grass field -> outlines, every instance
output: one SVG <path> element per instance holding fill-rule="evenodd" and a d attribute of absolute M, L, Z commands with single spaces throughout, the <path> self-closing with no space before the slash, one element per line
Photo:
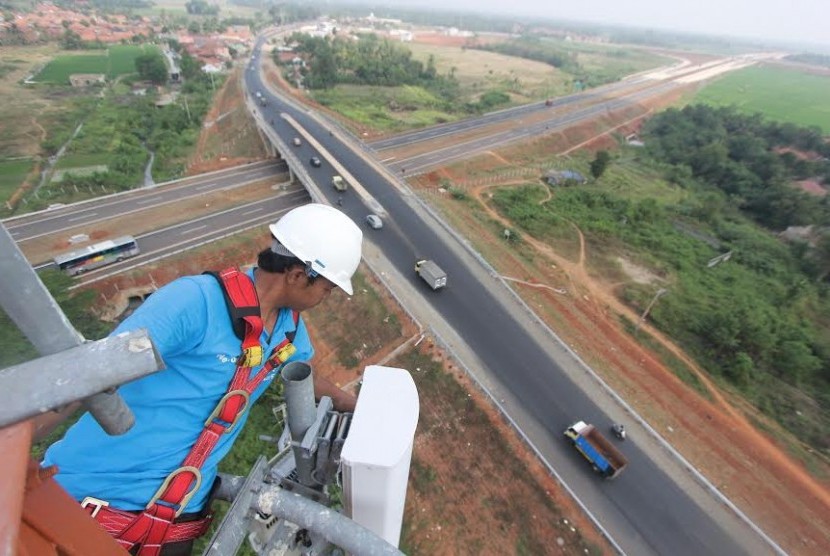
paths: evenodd
<path fill-rule="evenodd" d="M 830 77 L 805 74 L 794 70 L 770 67 L 750 67 L 727 75 L 702 89 L 694 98 L 694 102 L 702 102 L 718 106 L 734 106 L 745 112 L 751 113 L 758 112 L 773 120 L 789 122 L 805 126 L 819 126 L 825 134 L 830 133 Z"/>
<path fill-rule="evenodd" d="M 104 173 L 108 171 L 108 165 L 102 164 L 104 165 L 99 165 L 80 167 L 72 167 L 65 170 L 58 170 L 54 172 L 50 181 L 53 183 L 62 183 L 67 174 L 78 177 L 88 176 L 97 173 Z"/>
<path fill-rule="evenodd" d="M 31 159 L 19 159 L 15 160 L 10 160 L 0 161 L 0 200 L 4 201 L 9 199 L 16 189 L 20 186 L 28 172 L 32 169 L 33 163 Z"/>
<path fill-rule="evenodd" d="M 44 128 L 37 123 L 37 118 L 53 106 L 60 104 L 60 100 L 48 96 L 43 87 L 38 88 L 27 86 L 22 83 L 30 74 L 47 64 L 58 52 L 56 45 L 4 46 L 0 48 L 0 66 L 10 70 L 0 77 L 0 155 L 0 159 L 37 156 L 40 151 L 40 143 L 45 133 Z"/>
<path fill-rule="evenodd" d="M 460 116 L 441 110 L 440 105 L 441 101 L 431 93 L 423 88 L 414 86 L 394 87 L 380 87 L 349 85 L 340 85 L 332 89 L 314 91 L 315 100 L 343 114 L 351 120 L 384 131 L 401 131 L 415 127 L 423 127 L 457 119 Z M 391 104 L 418 106 L 415 110 L 392 111 L 387 108 Z"/>
<path fill-rule="evenodd" d="M 62 55 L 49 62 L 43 70 L 34 79 L 38 83 L 69 84 L 69 75 L 81 73 L 91 73 L 104 74 L 110 79 L 121 75 L 135 72 L 134 62 L 137 57 L 146 53 L 158 51 L 157 47 L 152 45 L 136 46 L 123 45 L 112 47 L 106 50 L 93 51 L 88 54 L 82 54 Z"/>
<path fill-rule="evenodd" d="M 413 57 L 425 63 L 431 54 L 434 58 L 437 70 L 441 74 L 449 74 L 454 67 L 454 73 L 461 85 L 463 97 L 472 100 L 479 94 L 489 90 L 509 90 L 518 102 L 528 102 L 552 96 L 560 96 L 571 92 L 569 83 L 571 77 L 548 64 L 495 53 L 457 47 L 409 43 L 405 46 L 412 51 Z"/>
<path fill-rule="evenodd" d="M 167 17 L 182 16 L 187 15 L 186 5 L 190 0 L 159 0 L 152 2 L 152 8 L 132 9 L 136 14 L 149 16 L 163 13 Z M 232 0 L 211 0 L 210 5 L 219 5 L 219 19 L 235 16 L 253 18 L 262 11 L 257 7 L 240 6 L 233 3 Z"/>
<path fill-rule="evenodd" d="M 63 170 L 69 170 L 73 168 L 77 168 L 100 165 L 110 162 L 112 157 L 109 153 L 104 152 L 102 153 L 71 153 L 60 158 L 56 165 L 56 169 Z"/>

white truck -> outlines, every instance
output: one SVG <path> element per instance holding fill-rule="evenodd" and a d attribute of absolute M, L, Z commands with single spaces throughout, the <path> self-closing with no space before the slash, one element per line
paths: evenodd
<path fill-rule="evenodd" d="M 347 185 L 345 181 L 342 177 L 338 175 L 334 175 L 332 178 L 332 184 L 335 189 L 339 192 L 345 192 L 347 189 Z"/>
<path fill-rule="evenodd" d="M 446 286 L 447 282 L 447 275 L 434 261 L 428 260 L 418 260 L 415 265 L 415 271 L 433 290 L 437 290 Z"/>

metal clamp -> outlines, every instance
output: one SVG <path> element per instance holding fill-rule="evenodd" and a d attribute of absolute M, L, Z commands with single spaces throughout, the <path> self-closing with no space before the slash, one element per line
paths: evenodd
<path fill-rule="evenodd" d="M 95 506 L 91 513 L 91 517 L 95 518 L 101 509 L 101 508 L 109 506 L 109 502 L 94 497 L 88 496 L 83 499 L 80 505 L 82 509 L 91 506 Z"/>
<path fill-rule="evenodd" d="M 154 505 L 165 492 L 173 480 L 179 475 L 187 472 L 193 474 L 195 478 L 195 484 L 192 489 L 187 492 L 182 498 L 180 502 L 176 504 L 178 507 L 175 513 L 174 517 L 179 517 L 190 500 L 200 488 L 202 478 L 200 470 L 192 466 L 183 466 L 170 473 L 148 503 L 145 509 L 148 510 Z"/>

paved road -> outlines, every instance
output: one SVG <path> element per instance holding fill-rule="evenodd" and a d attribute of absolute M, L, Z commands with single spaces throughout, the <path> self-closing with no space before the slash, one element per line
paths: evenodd
<path fill-rule="evenodd" d="M 151 188 L 136 189 L 59 208 L 13 217 L 3 221 L 8 231 L 18 244 L 43 236 L 56 234 L 62 231 L 132 213 L 149 210 L 161 206 L 212 192 L 231 189 L 286 173 L 287 165 L 282 161 L 267 161 L 210 173 L 174 181 Z"/>
<path fill-rule="evenodd" d="M 395 276 L 395 290 L 410 292 L 419 300 L 414 311 L 435 317 L 429 323 L 457 353 L 462 355 L 470 368 L 503 402 L 508 411 L 528 434 L 543 456 L 609 532 L 624 553 L 688 555 L 713 554 L 762 554 L 771 552 L 750 529 L 716 503 L 646 434 L 636 435 L 623 446 L 631 466 L 615 482 L 603 482 L 591 472 L 586 462 L 561 438 L 565 427 L 578 418 L 606 426 L 615 420 L 606 411 L 608 398 L 592 381 L 585 381 L 586 372 L 566 349 L 528 317 L 526 309 L 507 293 L 503 285 L 466 251 L 457 238 L 451 237 L 417 200 L 389 182 L 377 165 L 356 154 L 304 109 L 295 108 L 268 93 L 256 72 L 245 72 L 249 91 L 262 91 L 269 98 L 263 114 L 287 143 L 296 132 L 278 117 L 286 111 L 352 174 L 387 213 L 383 230 L 366 232 L 374 250 L 381 254 L 378 265 L 385 276 Z M 412 271 L 417 258 L 434 258 L 449 274 L 449 287 L 434 293 Z M 343 210 L 359 222 L 370 210 L 366 203 L 351 192 L 343 197 Z M 306 166 L 312 147 L 305 144 L 296 148 Z M 308 173 L 322 172 L 324 185 L 331 169 L 306 167 Z M 336 192 L 322 186 L 322 193 L 335 202 Z"/>
<path fill-rule="evenodd" d="M 91 271 L 78 277 L 78 286 L 86 285 L 118 274 L 126 270 L 164 258 L 238 233 L 245 230 L 259 227 L 264 229 L 265 225 L 274 221 L 282 214 L 293 208 L 310 202 L 309 192 L 300 186 L 295 185 L 276 191 L 273 197 L 249 203 L 173 226 L 136 236 L 137 241 L 142 251 L 138 256 Z M 50 262 L 39 268 L 51 266 Z"/>
<path fill-rule="evenodd" d="M 552 112 L 549 118 L 522 126 L 494 132 L 481 137 L 453 142 L 448 141 L 443 134 L 441 143 L 445 146 L 405 158 L 386 161 L 386 165 L 392 170 L 410 176 L 417 175 L 431 169 L 443 166 L 507 144 L 523 141 L 562 130 L 580 123 L 591 121 L 606 113 L 620 110 L 634 105 L 640 101 L 663 94 L 680 86 L 672 82 L 668 82 L 646 88 L 636 87 L 622 97 L 607 99 L 594 95 L 587 97 L 591 102 L 585 106 L 585 100 L 571 103 L 572 110 Z M 480 124 L 474 127 L 484 127 L 492 123 L 483 117 L 474 120 Z M 432 138 L 419 138 L 417 142 L 425 141 Z M 378 157 L 384 157 L 381 152 Z"/>

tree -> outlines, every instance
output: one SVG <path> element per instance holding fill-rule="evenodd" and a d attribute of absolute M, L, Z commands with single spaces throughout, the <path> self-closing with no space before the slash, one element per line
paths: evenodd
<path fill-rule="evenodd" d="M 83 42 L 79 34 L 67 28 L 64 32 L 60 40 L 61 47 L 67 50 L 77 50 L 83 48 Z"/>
<path fill-rule="evenodd" d="M 595 159 L 591 162 L 590 167 L 591 174 L 595 179 L 599 179 L 605 172 L 610 161 L 610 154 L 605 150 L 601 150 L 596 153 Z"/>
<path fill-rule="evenodd" d="M 816 267 L 817 281 L 825 281 L 830 273 L 830 233 L 826 233 L 821 236 L 816 245 L 814 255 L 816 262 Z"/>
<path fill-rule="evenodd" d="M 162 55 L 157 53 L 151 53 L 138 56 L 135 60 L 135 67 L 141 79 L 153 82 L 155 84 L 160 85 L 166 83 L 168 79 L 168 72 L 166 63 Z"/>
<path fill-rule="evenodd" d="M 219 5 L 210 5 L 206 0 L 192 0 L 185 3 L 187 13 L 195 15 L 217 15 L 219 12 Z"/>

